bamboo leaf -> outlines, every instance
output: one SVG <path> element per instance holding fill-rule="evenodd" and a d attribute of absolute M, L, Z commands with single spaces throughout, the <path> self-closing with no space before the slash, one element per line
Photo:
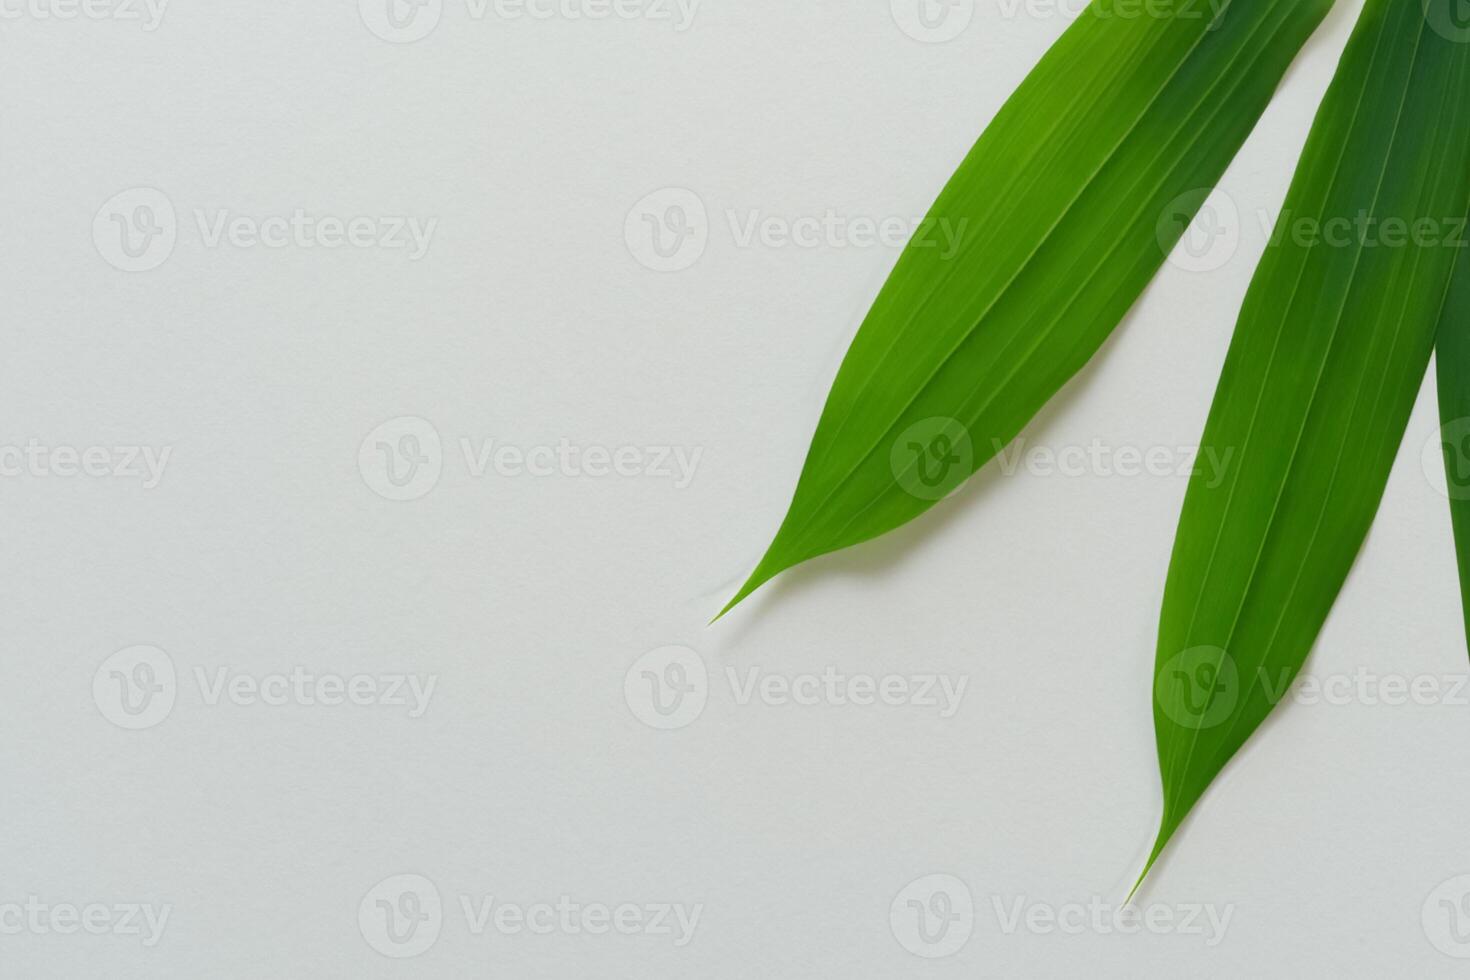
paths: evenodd
<path fill-rule="evenodd" d="M 1441 422 L 1440 439 L 1446 474 L 1445 492 L 1449 500 L 1458 561 L 1462 600 L 1468 635 L 1470 631 L 1470 258 L 1462 251 L 1457 263 L 1450 292 L 1438 332 L 1436 355 L 1438 396 Z"/>
<path fill-rule="evenodd" d="M 784 568 L 874 538 L 920 515 L 1003 449 L 1051 396 L 1091 357 L 1146 286 L 1258 119 L 1290 62 L 1331 5 L 1331 0 L 1095 0 L 1046 55 L 994 119 L 936 201 L 923 228 L 903 253 L 852 344 L 829 395 L 787 516 L 764 558 L 727 610 Z M 959 239 L 958 249 L 939 249 L 936 228 Z"/>
<path fill-rule="evenodd" d="M 1164 812 L 1149 868 L 1216 775 L 1272 710 L 1302 666 L 1367 534 L 1426 370 L 1460 242 L 1470 189 L 1470 48 L 1441 27 L 1456 0 L 1368 0 L 1309 136 L 1276 231 L 1247 294 L 1205 431 L 1202 452 L 1233 450 L 1233 465 L 1218 486 L 1195 477 L 1188 489 L 1163 600 L 1155 680 L 1155 724 L 1164 795 Z"/>

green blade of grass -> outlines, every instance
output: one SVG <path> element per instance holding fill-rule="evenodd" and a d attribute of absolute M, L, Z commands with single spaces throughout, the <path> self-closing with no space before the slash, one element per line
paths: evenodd
<path fill-rule="evenodd" d="M 1004 448 L 1052 395 L 1086 363 L 1142 292 L 1260 116 L 1294 56 L 1328 10 L 1333 0 L 1235 0 L 1227 4 L 1187 0 L 1096 0 L 1051 49 L 993 120 L 935 203 L 923 228 L 904 251 L 854 340 L 831 389 L 787 516 L 763 559 L 726 611 L 785 568 L 884 534 L 924 512 Z"/>
<path fill-rule="evenodd" d="M 1366 537 L 1427 367 L 1470 201 L 1470 44 L 1456 42 L 1432 24 L 1458 0 L 1422 0 L 1369 0 L 1311 130 L 1279 223 L 1247 293 L 1203 437 L 1202 452 L 1231 450 L 1233 462 L 1222 482 L 1190 481 L 1163 599 L 1154 687 L 1155 725 L 1165 805 L 1150 867 L 1208 786 L 1279 701 L 1304 663 Z"/>

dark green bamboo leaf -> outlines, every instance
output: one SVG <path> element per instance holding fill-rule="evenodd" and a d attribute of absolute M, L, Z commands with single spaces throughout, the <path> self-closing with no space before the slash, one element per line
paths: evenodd
<path fill-rule="evenodd" d="M 787 567 L 881 535 L 926 511 L 1007 445 L 1048 399 L 1090 358 L 1146 286 L 1258 119 L 1290 62 L 1331 5 L 1331 0 L 1150 0 L 1096 0 L 1053 47 L 997 115 L 940 196 L 867 315 L 833 384 L 787 516 L 763 560 L 730 607 Z M 934 247 L 952 236 L 961 242 L 955 250 Z"/>
<path fill-rule="evenodd" d="M 1276 231 L 1246 297 L 1204 434 L 1202 452 L 1232 450 L 1232 466 L 1218 485 L 1196 478 L 1188 488 L 1163 601 L 1155 679 L 1155 723 L 1165 803 L 1150 867 L 1210 783 L 1280 700 L 1310 651 L 1370 527 L 1424 375 L 1470 205 L 1470 47 L 1436 26 L 1459 0 L 1431 0 L 1431 18 L 1419 0 L 1369 0 L 1311 130 Z"/>
<path fill-rule="evenodd" d="M 1445 462 L 1446 485 L 1458 558 L 1462 600 L 1468 636 L 1470 632 L 1470 259 L 1462 252 L 1457 265 L 1439 329 L 1436 353 L 1438 397 L 1441 421 L 1440 440 Z"/>

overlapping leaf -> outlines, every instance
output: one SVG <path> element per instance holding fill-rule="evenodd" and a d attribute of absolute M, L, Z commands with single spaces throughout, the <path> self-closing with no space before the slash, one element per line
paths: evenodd
<path fill-rule="evenodd" d="M 1192 0 L 1096 0 L 1050 51 L 998 114 L 937 200 L 925 228 L 906 249 L 859 331 L 834 382 L 786 518 L 769 549 L 731 607 L 784 568 L 881 535 L 925 511 L 1008 444 L 1046 401 L 1091 357 L 1142 291 L 1252 128 L 1293 57 L 1327 11 L 1332 0 L 1236 0 L 1224 5 Z M 961 242 L 956 251 L 935 246 L 952 236 Z"/>
<path fill-rule="evenodd" d="M 1202 451 L 1231 452 L 1234 463 L 1218 486 L 1197 478 L 1189 486 L 1165 591 L 1155 681 L 1155 722 L 1165 804 L 1151 865 L 1210 783 L 1272 709 L 1307 657 L 1370 526 L 1424 375 L 1444 306 L 1470 193 L 1470 47 L 1451 29 L 1454 0 L 1369 0 L 1308 139 L 1277 229 L 1246 297 L 1204 435 Z"/>

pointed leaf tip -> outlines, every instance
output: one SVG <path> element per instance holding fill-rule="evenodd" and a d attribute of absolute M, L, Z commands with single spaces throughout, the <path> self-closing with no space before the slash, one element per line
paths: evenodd
<path fill-rule="evenodd" d="M 719 621 L 747 598 L 782 571 L 791 566 L 792 562 L 783 563 L 774 559 L 772 553 L 768 552 L 738 591 L 720 611 L 711 620 L 708 625 L 713 625 Z"/>

